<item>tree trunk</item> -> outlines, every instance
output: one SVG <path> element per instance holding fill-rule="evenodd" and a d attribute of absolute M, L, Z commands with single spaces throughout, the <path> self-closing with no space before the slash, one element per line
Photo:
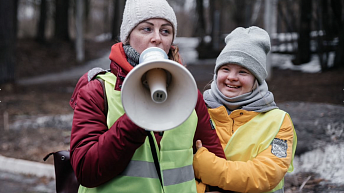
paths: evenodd
<path fill-rule="evenodd" d="M 212 45 L 213 50 L 219 50 L 220 48 L 219 46 L 220 42 L 220 38 L 221 34 L 220 33 L 221 15 L 221 0 L 214 0 L 214 2 L 212 5 L 212 6 L 214 10 L 212 13 L 211 19 L 212 25 L 212 31 L 211 35 Z M 212 0 L 211 2 L 213 2 Z"/>
<path fill-rule="evenodd" d="M 201 42 L 203 42 L 203 39 L 206 33 L 206 28 L 204 14 L 204 7 L 203 0 L 196 0 L 196 7 L 197 19 L 194 34 L 194 36 L 199 37 L 201 38 Z"/>
<path fill-rule="evenodd" d="M 248 4 L 246 0 L 241 0 L 237 1 L 234 1 L 234 4 L 236 8 L 235 10 L 235 14 L 233 15 L 233 19 L 236 24 L 236 26 L 244 27 L 248 27 L 246 25 L 246 7 Z"/>
<path fill-rule="evenodd" d="M 36 36 L 36 40 L 39 42 L 45 42 L 46 38 L 45 37 L 45 32 L 47 12 L 47 1 L 45 0 L 41 0 L 40 9 L 40 13 L 38 25 L 37 30 Z"/>
<path fill-rule="evenodd" d="M 90 0 L 86 0 L 82 1 L 84 2 L 84 17 L 85 23 L 84 21 L 85 26 L 84 29 L 85 33 L 89 32 L 90 29 L 88 28 L 90 28 L 89 25 L 90 27 L 89 22 L 91 21 L 90 14 Z"/>
<path fill-rule="evenodd" d="M 68 41 L 70 40 L 69 33 L 69 0 L 55 0 L 55 24 L 55 39 L 63 40 L 64 41 Z"/>
<path fill-rule="evenodd" d="M 276 13 L 277 5 L 277 0 L 268 0 L 270 1 L 265 1 L 265 6 L 264 23 L 264 27 L 270 36 L 270 38 L 272 34 L 276 33 L 276 21 L 277 17 Z M 272 59 L 271 52 L 267 55 L 266 64 L 266 68 L 268 75 L 267 80 L 270 80 L 272 76 Z M 270 39 L 271 41 L 271 38 Z"/>
<path fill-rule="evenodd" d="M 300 13 L 301 11 L 300 22 L 299 34 L 298 43 L 298 50 L 296 54 L 295 60 L 293 60 L 294 65 L 298 65 L 309 62 L 311 57 L 310 40 L 311 25 L 312 15 L 312 0 L 300 0 Z"/>
<path fill-rule="evenodd" d="M 337 68 L 344 67 L 344 18 L 342 18 L 342 11 L 343 5 L 342 0 L 338 1 L 339 0 L 331 0 L 333 13 L 336 20 L 337 27 L 339 32 L 338 35 L 338 44 L 335 49 L 335 53 L 334 66 L 332 67 Z"/>
<path fill-rule="evenodd" d="M 318 13 L 319 22 L 318 20 L 319 26 L 318 31 L 324 31 L 323 35 L 318 34 L 317 39 L 318 44 L 318 48 L 317 51 L 320 63 L 321 69 L 322 71 L 326 71 L 328 68 L 329 50 L 328 46 L 326 42 L 329 42 L 329 36 L 330 32 L 328 19 L 329 19 L 328 7 L 328 3 L 327 0 L 321 0 L 320 3 L 319 9 L 321 10 L 319 14 Z"/>
<path fill-rule="evenodd" d="M 17 14 L 18 0 L 11 1 L 5 0 L 0 0 L 0 84 L 7 83 L 14 83 L 15 79 L 15 74 L 16 52 L 16 42 L 17 26 L 16 28 L 17 20 Z"/>
<path fill-rule="evenodd" d="M 112 40 L 120 41 L 119 38 L 120 28 L 123 15 L 124 8 L 125 4 L 125 0 L 114 0 L 114 11 L 112 25 Z"/>
<path fill-rule="evenodd" d="M 84 17 L 84 5 L 83 0 L 76 0 L 76 47 L 76 53 L 77 57 L 76 57 L 78 62 L 82 62 L 84 59 L 84 31 L 83 27 Z"/>
<path fill-rule="evenodd" d="M 285 14 L 284 8 L 289 8 L 287 7 L 289 6 L 285 6 L 285 1 L 283 2 L 279 1 L 278 4 L 277 9 L 278 7 L 278 15 L 281 20 L 280 22 L 282 23 L 283 22 L 285 26 L 286 30 L 286 32 L 294 32 L 295 30 L 295 22 L 296 20 L 294 15 L 294 19 L 292 18 L 291 18 L 293 14 L 292 15 L 293 11 L 290 8 L 288 9 L 287 10 Z"/>

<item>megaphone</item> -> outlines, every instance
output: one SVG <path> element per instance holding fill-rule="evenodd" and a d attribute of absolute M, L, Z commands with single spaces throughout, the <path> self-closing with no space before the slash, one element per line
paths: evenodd
<path fill-rule="evenodd" d="M 183 66 L 175 61 L 169 60 L 166 53 L 162 49 L 155 47 L 149 47 L 140 54 L 139 64 L 128 73 L 122 85 L 121 98 L 124 110 L 128 117 L 137 125 L 146 130 L 153 131 L 164 131 L 175 128 L 181 124 L 190 116 L 194 109 L 197 101 L 198 92 L 196 83 L 191 73 Z"/>

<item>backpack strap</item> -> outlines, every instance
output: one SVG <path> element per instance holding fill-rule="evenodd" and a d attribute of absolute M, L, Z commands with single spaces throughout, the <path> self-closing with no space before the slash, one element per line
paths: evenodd
<path fill-rule="evenodd" d="M 96 76 L 99 74 L 106 74 L 104 73 L 111 71 L 109 70 L 105 70 L 101 68 L 97 67 L 90 70 L 81 77 L 78 81 L 75 87 L 71 98 L 69 104 L 74 110 L 77 104 L 77 97 L 79 93 L 81 88 L 88 84 L 91 80 L 96 79 Z M 105 107 L 107 113 L 107 101 L 104 102 L 106 102 L 106 106 Z M 104 83 L 101 82 L 103 87 L 104 88 Z M 104 98 L 106 98 L 106 95 L 104 95 Z M 105 89 L 102 90 L 104 90 L 104 94 L 105 93 Z"/>

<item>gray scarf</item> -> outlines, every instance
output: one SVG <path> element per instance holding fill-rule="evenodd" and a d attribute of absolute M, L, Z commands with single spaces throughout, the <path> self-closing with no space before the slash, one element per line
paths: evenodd
<path fill-rule="evenodd" d="M 138 66 L 140 54 L 133 48 L 129 45 L 123 45 L 124 52 L 126 53 L 128 63 L 132 65 L 134 68 L 137 64 Z"/>
<path fill-rule="evenodd" d="M 210 108 L 216 108 L 220 106 L 225 106 L 229 115 L 233 110 L 240 109 L 249 111 L 262 112 L 266 112 L 270 110 L 278 108 L 275 103 L 273 95 L 268 89 L 267 83 L 265 81 L 255 89 L 248 93 L 238 96 L 230 98 L 222 94 L 219 90 L 214 80 L 211 85 L 211 89 L 206 90 L 203 95 L 205 101 Z"/>

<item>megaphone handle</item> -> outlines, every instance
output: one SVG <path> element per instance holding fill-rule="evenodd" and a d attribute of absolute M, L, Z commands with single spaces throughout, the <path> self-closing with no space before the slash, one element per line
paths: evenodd
<path fill-rule="evenodd" d="M 159 68 L 156 68 L 149 70 L 146 75 L 148 85 L 151 93 L 151 97 L 154 102 L 157 103 L 162 103 L 167 99 L 166 82 L 166 73 L 163 69 Z"/>

